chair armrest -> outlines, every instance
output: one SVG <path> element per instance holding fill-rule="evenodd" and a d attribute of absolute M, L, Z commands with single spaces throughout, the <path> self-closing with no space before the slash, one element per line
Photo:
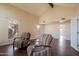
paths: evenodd
<path fill-rule="evenodd" d="M 37 39 L 30 39 L 30 41 L 35 41 Z"/>
<path fill-rule="evenodd" d="M 23 37 L 15 37 L 14 40 L 16 40 L 18 38 L 25 38 Z"/>
<path fill-rule="evenodd" d="M 36 39 L 31 39 L 30 41 L 30 45 L 34 45 L 36 41 Z"/>
<path fill-rule="evenodd" d="M 35 49 L 37 47 L 47 47 L 51 48 L 51 46 L 47 45 L 35 45 Z"/>

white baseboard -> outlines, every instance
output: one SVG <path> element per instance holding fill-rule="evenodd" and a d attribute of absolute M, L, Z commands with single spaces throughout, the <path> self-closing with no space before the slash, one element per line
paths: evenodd
<path fill-rule="evenodd" d="M 0 46 L 11 44 L 14 42 L 11 40 L 6 40 L 8 41 L 4 41 L 0 42 Z"/>

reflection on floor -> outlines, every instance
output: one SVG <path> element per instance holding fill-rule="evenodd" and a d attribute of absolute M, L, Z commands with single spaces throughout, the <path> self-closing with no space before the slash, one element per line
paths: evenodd
<path fill-rule="evenodd" d="M 75 51 L 74 49 L 70 47 L 70 41 L 68 40 L 62 40 L 62 42 L 59 40 L 56 39 L 52 41 L 54 42 L 52 46 L 53 47 L 52 52 L 53 50 L 52 54 L 53 52 L 52 56 L 79 56 L 79 52 Z M 16 47 L 13 51 L 13 46 L 11 45 L 7 45 L 5 46 L 0 46 L 0 55 L 3 56 L 27 56 L 26 49 L 16 49 Z"/>

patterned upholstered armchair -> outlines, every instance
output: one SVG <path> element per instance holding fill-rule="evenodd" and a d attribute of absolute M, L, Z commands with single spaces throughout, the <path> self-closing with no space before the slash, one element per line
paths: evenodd
<path fill-rule="evenodd" d="M 37 39 L 32 40 L 30 45 L 27 49 L 27 55 L 31 56 L 35 55 L 33 56 L 51 56 L 52 52 L 51 54 L 52 50 L 51 51 L 52 47 L 51 44 L 53 39 L 52 35 L 48 34 L 44 34 L 42 35 Z"/>
<path fill-rule="evenodd" d="M 19 48 L 23 48 L 29 45 L 30 41 L 29 43 L 31 34 L 29 32 L 27 33 L 28 32 L 23 32 L 21 35 L 21 37 L 15 37 L 13 41 L 13 49 L 15 47 Z"/>

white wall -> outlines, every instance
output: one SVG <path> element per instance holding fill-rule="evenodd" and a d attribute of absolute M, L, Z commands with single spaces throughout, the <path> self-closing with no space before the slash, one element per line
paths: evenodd
<path fill-rule="evenodd" d="M 38 23 L 38 17 L 35 16 L 29 13 L 19 9 L 15 7 L 8 4 L 0 4 L 0 18 L 6 18 L 4 19 L 8 21 L 9 20 L 15 20 L 19 22 L 20 32 L 20 33 L 25 32 L 29 32 L 33 35 L 30 37 L 34 38 L 36 36 L 37 32 L 36 26 Z M 0 23 L 1 27 L 2 26 L 4 25 Z M 6 29 L 5 32 L 2 33 L 8 32 L 7 31 Z M 5 22 L 4 24 L 6 24 Z M 6 41 L 5 39 L 4 41 Z M 8 29 L 8 26 L 7 27 Z"/>
<path fill-rule="evenodd" d="M 65 25 L 64 26 L 63 32 L 64 30 L 63 35 L 65 40 L 71 40 L 71 24 L 70 26 L 71 22 L 69 21 L 65 22 L 61 25 Z"/>
<path fill-rule="evenodd" d="M 59 31 L 59 24 L 49 24 L 45 26 L 45 33 L 46 33 L 53 34 L 51 35 L 55 38 L 58 38 L 59 39 L 60 32 Z"/>
<path fill-rule="evenodd" d="M 45 29 L 46 24 L 45 26 L 45 24 L 40 24 L 40 28 L 39 31 L 40 29 L 39 33 L 40 35 L 44 33 Z"/>
<path fill-rule="evenodd" d="M 7 44 L 9 40 L 8 39 L 8 26 L 7 28 L 8 24 L 8 22 L 5 18 L 1 18 L 0 16 L 0 45 L 3 45 L 4 43 Z"/>
<path fill-rule="evenodd" d="M 54 23 L 50 24 L 47 24 L 45 27 L 45 33 L 53 34 L 52 35 L 53 37 L 59 39 L 60 37 L 60 23 Z M 71 31 L 70 33 L 71 30 L 70 21 L 68 21 L 61 24 L 64 25 L 63 31 L 62 34 L 63 35 L 65 40 L 70 40 L 71 38 Z"/>

